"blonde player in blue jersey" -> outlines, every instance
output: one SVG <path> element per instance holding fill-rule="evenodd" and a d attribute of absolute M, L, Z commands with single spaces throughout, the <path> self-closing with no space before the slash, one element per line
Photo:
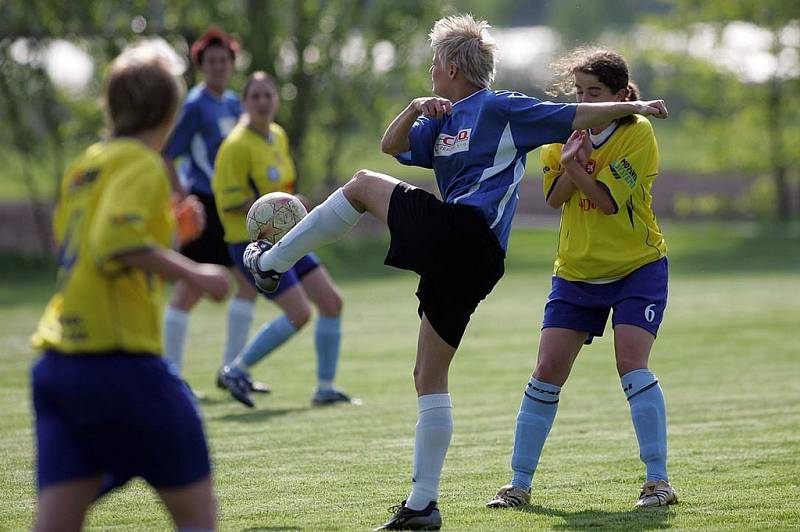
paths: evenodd
<path fill-rule="evenodd" d="M 294 193 L 296 178 L 295 167 L 291 157 L 286 133 L 274 120 L 280 102 L 275 83 L 265 72 L 256 72 L 249 77 L 242 92 L 246 114 L 221 145 L 216 161 L 212 188 L 230 255 L 245 277 L 255 286 L 253 278 L 242 262 L 242 255 L 249 242 L 246 226 L 246 215 L 253 202 L 264 194 L 277 191 Z M 351 401 L 350 397 L 334 387 L 341 337 L 341 323 L 342 299 L 328 272 L 313 254 L 307 254 L 285 276 L 278 291 L 264 295 L 285 313 L 265 325 L 235 359 L 227 364 L 222 380 L 235 398 L 250 407 L 254 405 L 249 393 L 252 389 L 248 369 L 279 347 L 308 322 L 311 316 L 311 304 L 317 307 L 319 314 L 316 324 L 315 343 L 317 354 L 317 387 L 312 397 L 312 404 L 325 405 Z"/>
<path fill-rule="evenodd" d="M 600 126 L 634 113 L 666 117 L 667 111 L 662 101 L 565 104 L 547 103 L 516 92 L 490 89 L 495 73 L 495 44 L 488 33 L 489 24 L 466 14 L 437 20 L 430 34 L 433 56 L 430 70 L 435 97 L 416 98 L 391 122 L 381 142 L 381 149 L 402 163 L 433 169 L 442 199 L 387 175 L 362 170 L 302 220 L 272 248 L 264 241 L 248 245 L 244 261 L 263 289 L 276 289 L 284 273 L 309 251 L 342 237 L 366 211 L 388 226 L 392 237 L 385 264 L 417 272 L 421 276 L 418 290 L 420 323 L 414 379 L 418 397 L 419 417 L 417 422 L 411 493 L 405 501 L 393 508 L 393 517 L 379 529 L 438 529 L 442 522 L 437 502 L 442 468 L 452 434 L 452 405 L 448 388 L 449 367 L 473 312 L 504 274 L 504 259 L 528 151 L 545 144 L 566 141 L 573 130 Z"/>
<path fill-rule="evenodd" d="M 38 512 L 35 530 L 80 530 L 88 508 L 101 494 L 139 475 L 152 485 L 166 505 L 178 530 L 213 530 L 216 520 L 209 456 L 200 416 L 188 391 L 161 358 L 162 278 L 183 280 L 215 300 L 224 300 L 230 286 L 225 269 L 215 265 L 199 264 L 168 248 L 173 240 L 175 220 L 171 210 L 168 172 L 159 153 L 173 124 L 183 89 L 169 64 L 153 45 L 144 44 L 123 52 L 111 65 L 103 88 L 113 137 L 88 148 L 69 168 L 62 179 L 54 222 L 55 239 L 60 247 L 58 287 L 46 309 L 33 338 L 33 345 L 44 353 L 31 370 L 37 447 Z"/>
<path fill-rule="evenodd" d="M 611 312 L 617 368 L 628 401 L 646 475 L 636 507 L 663 506 L 677 502 L 677 497 L 668 480 L 666 464 L 667 454 L 666 413 L 663 394 L 655 375 L 648 368 L 648 360 L 667 302 L 667 247 L 651 206 L 651 188 L 658 171 L 658 149 L 651 124 L 644 116 L 625 116 L 571 136 L 567 143 L 543 146 L 541 156 L 544 175 L 544 193 L 549 206 L 562 209 L 560 233 L 551 291 L 546 304 L 536 367 L 524 393 L 517 420 L 512 460 L 513 478 L 509 485 L 503 486 L 488 506 L 498 508 L 514 507 L 529 503 L 531 483 L 545 441 L 555 417 L 561 390 L 583 345 L 602 335 Z M 638 99 L 638 91 L 629 79 L 628 66 L 620 55 L 603 49 L 579 48 L 556 64 L 563 81 L 562 88 L 575 91 L 578 102 L 619 102 Z"/>

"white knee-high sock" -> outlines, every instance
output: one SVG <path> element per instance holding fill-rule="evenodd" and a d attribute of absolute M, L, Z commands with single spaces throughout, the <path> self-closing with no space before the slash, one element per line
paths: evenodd
<path fill-rule="evenodd" d="M 228 314 L 227 335 L 223 361 L 223 365 L 230 365 L 232 362 L 245 346 L 253 318 L 255 303 L 249 300 L 236 298 L 231 301 L 228 308 Z"/>
<path fill-rule="evenodd" d="M 261 269 L 266 271 L 271 270 L 282 272 L 289 270 L 298 260 L 311 251 L 322 245 L 338 240 L 354 226 L 362 215 L 350 203 L 345 196 L 341 187 L 321 204 L 315 208 L 290 231 L 269 251 L 261 255 L 259 262 Z"/>
<path fill-rule="evenodd" d="M 173 307 L 168 306 L 164 314 L 163 337 L 163 353 L 164 359 L 172 372 L 179 376 L 182 369 L 187 331 L 189 322 L 189 313 Z"/>
<path fill-rule="evenodd" d="M 406 506 L 415 510 L 423 510 L 430 502 L 438 500 L 440 476 L 453 431 L 451 396 L 447 393 L 423 395 L 418 398 L 419 414 L 416 430 L 415 450 L 411 493 L 407 499 Z"/>

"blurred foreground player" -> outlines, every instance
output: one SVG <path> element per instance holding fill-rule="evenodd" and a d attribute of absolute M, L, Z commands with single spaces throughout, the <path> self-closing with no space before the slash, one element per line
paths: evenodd
<path fill-rule="evenodd" d="M 156 489 L 179 529 L 208 530 L 215 528 L 215 508 L 208 451 L 199 413 L 187 388 L 168 368 L 161 356 L 162 279 L 181 279 L 201 293 L 220 301 L 227 295 L 229 284 L 226 270 L 216 265 L 199 264 L 169 249 L 175 231 L 167 170 L 159 152 L 173 125 L 182 90 L 173 65 L 150 43 L 127 49 L 111 65 L 103 86 L 112 137 L 90 147 L 67 169 L 61 184 L 53 231 L 60 249 L 59 284 L 42 317 L 32 343 L 44 353 L 31 370 L 37 445 L 38 510 L 36 530 L 80 530 L 89 506 L 103 493 L 139 475 Z"/>

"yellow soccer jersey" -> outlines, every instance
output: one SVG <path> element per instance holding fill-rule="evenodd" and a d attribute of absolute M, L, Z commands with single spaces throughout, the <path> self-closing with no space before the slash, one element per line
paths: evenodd
<path fill-rule="evenodd" d="M 246 213 L 227 210 L 256 200 L 263 194 L 279 191 L 293 193 L 296 177 L 294 164 L 289 152 L 288 137 L 280 126 L 273 123 L 270 127 L 270 135 L 267 139 L 254 130 L 242 124 L 237 125 L 223 142 L 217 155 L 212 187 L 219 216 L 224 229 L 224 240 L 229 243 L 249 242 L 246 226 Z"/>
<path fill-rule="evenodd" d="M 608 188 L 618 208 L 614 215 L 606 215 L 578 189 L 563 205 L 558 249 L 553 274 L 571 281 L 609 281 L 623 277 L 640 267 L 663 257 L 668 249 L 651 206 L 651 188 L 658 171 L 658 150 L 652 126 L 646 118 L 636 115 L 633 123 L 618 126 L 604 142 L 593 150 L 586 171 Z M 540 156 L 544 174 L 544 192 L 546 197 L 563 171 L 560 161 L 562 144 L 552 144 L 543 147 Z"/>
<path fill-rule="evenodd" d="M 55 349 L 64 353 L 88 353 L 118 350 L 127 352 L 161 354 L 162 284 L 161 279 L 140 270 L 127 268 L 113 258 L 123 252 L 169 245 L 173 236 L 174 219 L 170 206 L 170 188 L 165 165 L 158 153 L 134 139 L 116 139 L 89 147 L 67 171 L 61 183 L 59 201 L 53 222 L 55 238 L 59 248 L 60 267 L 57 291 L 51 299 L 32 339 L 33 346 L 40 349 Z"/>

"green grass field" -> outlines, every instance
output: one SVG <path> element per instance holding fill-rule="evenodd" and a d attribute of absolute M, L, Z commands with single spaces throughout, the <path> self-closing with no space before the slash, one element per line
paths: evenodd
<path fill-rule="evenodd" d="M 795 530 L 800 520 L 800 353 L 797 332 L 800 321 L 800 239 L 766 236 L 752 227 L 667 226 L 672 275 L 667 315 L 653 353 L 651 367 L 659 377 L 669 406 L 670 479 L 679 491 L 680 505 L 666 509 L 632 511 L 643 472 L 626 402 L 615 373 L 610 331 L 583 352 L 563 393 L 559 412 L 534 482 L 533 506 L 519 511 L 491 511 L 482 506 L 508 478 L 514 421 L 523 389 L 533 365 L 555 241 L 555 229 L 518 231 L 513 235 L 506 276 L 475 315 L 450 374 L 456 428 L 442 479 L 440 505 L 447 530 L 611 529 L 615 530 L 688 529 Z M 212 386 L 224 336 L 224 307 L 203 303 L 192 316 L 186 376 L 193 386 L 208 395 L 201 405 L 212 450 L 222 530 L 367 530 L 389 517 L 385 509 L 405 498 L 409 487 L 416 405 L 411 375 L 418 323 L 415 313 L 415 276 L 380 267 L 382 242 L 348 241 L 323 253 L 345 294 L 344 344 L 338 384 L 363 400 L 363 406 L 309 407 L 315 368 L 312 331 L 307 330 L 255 369 L 255 376 L 273 384 L 273 395 L 257 397 L 258 407 L 249 411 Z M 52 286 L 47 267 L 34 260 L 17 265 L 6 258 L 0 266 L 0 341 L 0 529 L 17 530 L 30 527 L 34 506 L 33 438 L 28 370 L 34 357 L 26 342 Z M 88 516 L 88 529 L 168 530 L 168 517 L 149 487 L 137 481 L 98 504 Z M 260 303 L 257 322 L 276 316 L 274 308 Z"/>

